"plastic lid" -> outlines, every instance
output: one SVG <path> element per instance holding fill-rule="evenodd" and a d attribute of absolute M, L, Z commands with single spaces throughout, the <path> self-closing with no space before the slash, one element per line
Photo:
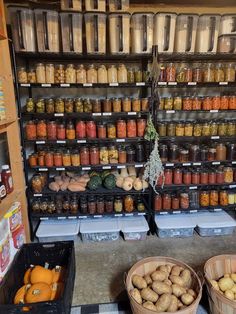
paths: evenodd
<path fill-rule="evenodd" d="M 120 231 L 119 222 L 118 218 L 104 218 L 102 219 L 89 219 L 81 221 L 80 229 L 80 233 L 95 233 L 114 232 L 118 232 Z"/>
<path fill-rule="evenodd" d="M 196 227 L 196 223 L 193 223 L 195 222 L 191 220 L 191 215 L 189 214 L 176 214 L 172 215 L 162 215 L 164 216 L 159 215 L 155 215 L 155 222 L 158 228 L 161 229 L 173 229 L 190 228 L 194 228 Z"/>
<path fill-rule="evenodd" d="M 2 170 L 9 170 L 9 165 L 2 165 Z"/>
<path fill-rule="evenodd" d="M 50 220 L 46 221 L 41 221 L 35 236 L 39 237 L 68 236 L 77 235 L 79 232 L 80 225 L 80 221 L 78 220 Z"/>
<path fill-rule="evenodd" d="M 142 216 L 140 217 L 124 217 L 119 219 L 119 223 L 121 231 L 125 233 L 132 232 L 145 232 L 149 231 L 149 227 L 147 222 L 145 218 Z"/>
<path fill-rule="evenodd" d="M 234 227 L 236 226 L 236 222 L 235 221 L 230 215 L 223 211 L 221 212 L 208 212 L 200 213 L 192 215 L 192 221 L 200 228 L 211 228 L 230 227 Z"/>

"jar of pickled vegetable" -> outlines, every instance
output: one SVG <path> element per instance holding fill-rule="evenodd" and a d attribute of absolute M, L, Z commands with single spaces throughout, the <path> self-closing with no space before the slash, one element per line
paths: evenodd
<path fill-rule="evenodd" d="M 32 189 L 34 193 L 42 193 L 43 189 L 43 186 L 42 181 L 40 175 L 34 175 L 32 178 L 31 183 Z"/>
<path fill-rule="evenodd" d="M 171 208 L 174 210 L 178 210 L 180 207 L 180 201 L 179 197 L 175 196 L 172 196 L 171 201 Z"/>
<path fill-rule="evenodd" d="M 43 120 L 39 120 L 37 124 L 37 138 L 43 140 L 47 138 L 47 126 L 45 121 Z"/>
<path fill-rule="evenodd" d="M 202 135 L 202 125 L 199 123 L 195 123 L 194 126 L 193 132 L 193 136 L 198 137 Z"/>
<path fill-rule="evenodd" d="M 165 169 L 164 171 L 165 181 L 165 185 L 171 185 L 173 182 L 173 173 L 172 169 Z"/>
<path fill-rule="evenodd" d="M 183 174 L 183 184 L 188 185 L 190 185 L 192 181 L 192 175 L 190 170 L 185 170 Z"/>
<path fill-rule="evenodd" d="M 221 192 L 220 190 L 220 205 L 223 206 L 228 206 L 228 192 L 226 190 L 222 190 Z"/>
<path fill-rule="evenodd" d="M 108 148 L 106 147 L 101 147 L 100 150 L 100 156 L 99 154 L 100 164 L 101 164 L 105 165 L 109 163 L 108 150 Z"/>
<path fill-rule="evenodd" d="M 138 212 L 144 212 L 145 211 L 145 207 L 144 203 L 141 198 L 142 197 L 138 197 L 136 203 L 137 208 Z"/>
<path fill-rule="evenodd" d="M 142 82 L 143 81 L 142 74 L 142 70 L 138 69 L 136 69 L 134 75 L 135 73 L 135 82 L 137 83 L 138 82 Z"/>
<path fill-rule="evenodd" d="M 26 112 L 29 113 L 34 113 L 35 111 L 35 106 L 33 98 L 28 98 L 26 101 Z"/>
<path fill-rule="evenodd" d="M 118 78 L 117 67 L 116 69 L 115 65 L 110 65 L 108 69 L 108 83 L 116 83 L 118 82 Z"/>
<path fill-rule="evenodd" d="M 118 83 L 127 83 L 128 79 L 127 74 L 127 69 L 125 65 L 124 64 L 120 64 L 118 67 L 117 75 Z"/>
<path fill-rule="evenodd" d="M 134 83 L 135 81 L 135 77 L 134 70 L 131 68 L 130 67 L 127 71 L 127 75 L 128 83 Z"/>
<path fill-rule="evenodd" d="M 37 164 L 38 155 L 36 154 L 31 154 L 29 157 L 29 163 L 30 167 L 36 167 L 38 163 Z"/>
<path fill-rule="evenodd" d="M 216 184 L 216 173 L 214 169 L 210 169 L 210 170 L 208 174 L 208 182 L 211 186 L 212 185 Z"/>
<path fill-rule="evenodd" d="M 77 121 L 76 124 L 76 138 L 85 138 L 86 136 L 86 124 L 85 122 L 80 120 L 81 121 Z"/>
<path fill-rule="evenodd" d="M 127 163 L 134 163 L 135 161 L 135 156 L 136 152 L 135 149 L 131 148 L 133 147 L 128 147 L 127 150 Z"/>
<path fill-rule="evenodd" d="M 106 99 L 102 100 L 103 113 L 104 112 L 112 112 L 112 103 L 110 99 Z"/>
<path fill-rule="evenodd" d="M 83 146 L 82 148 L 81 146 L 80 153 L 80 162 L 82 166 L 85 166 L 90 164 L 90 157 L 89 148 L 85 146 Z"/>
<path fill-rule="evenodd" d="M 149 102 L 148 98 L 142 98 L 141 101 L 141 110 L 144 111 L 148 111 L 149 107 Z"/>
<path fill-rule="evenodd" d="M 206 97 L 203 99 L 202 108 L 204 110 L 212 110 L 212 98 L 210 97 Z"/>
<path fill-rule="evenodd" d="M 87 74 L 87 83 L 98 83 L 98 78 L 97 71 L 94 65 L 92 64 L 91 63 L 88 67 Z"/>
<path fill-rule="evenodd" d="M 219 110 L 220 108 L 220 96 L 216 96 L 212 97 L 212 110 Z"/>
<path fill-rule="evenodd" d="M 236 110 L 236 96 L 230 96 L 229 99 L 229 109 L 232 110 Z"/>
<path fill-rule="evenodd" d="M 183 209 L 188 209 L 189 207 L 189 195 L 186 193 L 181 193 L 180 196 L 180 208 Z"/>
<path fill-rule="evenodd" d="M 66 138 L 69 140 L 74 140 L 75 138 L 75 129 L 74 125 L 72 121 L 69 121 L 66 126 Z"/>
<path fill-rule="evenodd" d="M 169 158 L 170 162 L 178 162 L 179 160 L 179 147 L 175 144 L 171 144 L 169 148 Z M 167 150 L 167 145 L 166 148 Z"/>
<path fill-rule="evenodd" d="M 136 121 L 134 120 L 128 120 L 127 123 L 127 136 L 128 138 L 132 138 L 137 136 L 137 130 Z"/>
<path fill-rule="evenodd" d="M 67 151 L 64 151 L 62 156 L 63 164 L 64 167 L 68 167 L 71 166 L 71 155 L 69 150 L 65 150 Z"/>
<path fill-rule="evenodd" d="M 54 164 L 55 167 L 61 167 L 63 165 L 62 156 L 61 152 L 57 151 L 59 152 L 54 152 L 53 156 Z"/>
<path fill-rule="evenodd" d="M 64 123 L 61 123 L 57 124 L 57 139 L 60 140 L 65 140 L 66 136 L 66 131 Z"/>
<path fill-rule="evenodd" d="M 219 123 L 218 128 L 218 135 L 221 136 L 226 136 L 227 132 L 227 123 L 223 121 Z"/>
<path fill-rule="evenodd" d="M 72 150 L 71 157 L 71 162 L 72 166 L 76 167 L 80 166 L 80 155 L 78 150 L 74 150 L 73 152 Z"/>
<path fill-rule="evenodd" d="M 54 101 L 51 97 L 50 99 L 47 99 L 45 103 L 45 107 L 46 113 L 50 114 L 53 113 L 54 113 Z"/>
<path fill-rule="evenodd" d="M 143 162 L 145 159 L 145 154 L 143 145 L 140 143 L 139 142 L 136 146 L 136 161 L 139 162 Z"/>
<path fill-rule="evenodd" d="M 200 191 L 200 206 L 203 207 L 208 207 L 210 204 L 210 196 L 208 191 Z"/>
<path fill-rule="evenodd" d="M 232 167 L 224 167 L 224 182 L 227 183 L 232 183 L 233 181 L 233 171 Z"/>
<path fill-rule="evenodd" d="M 175 136 L 176 134 L 176 124 L 171 122 L 170 121 L 167 125 L 167 136 Z"/>
<path fill-rule="evenodd" d="M 55 101 L 55 113 L 64 113 L 65 109 L 65 107 L 64 100 L 61 98 L 57 98 Z"/>
<path fill-rule="evenodd" d="M 177 123 L 176 126 L 176 136 L 184 136 L 184 132 L 185 128 L 183 123 Z"/>
<path fill-rule="evenodd" d="M 193 136 L 193 124 L 191 123 L 186 123 L 184 126 L 184 136 Z"/>
<path fill-rule="evenodd" d="M 92 101 L 92 111 L 95 113 L 100 113 L 102 110 L 101 105 L 101 101 L 98 99 L 96 99 Z"/>
<path fill-rule="evenodd" d="M 230 82 L 235 82 L 235 64 L 229 63 L 227 63 L 224 70 L 225 70 L 225 81 Z"/>
<path fill-rule="evenodd" d="M 160 194 L 156 194 L 158 195 L 155 195 L 154 205 L 154 209 L 155 211 L 159 211 L 162 210 L 162 196 Z"/>
<path fill-rule="evenodd" d="M 164 105 L 165 99 L 163 98 L 159 98 L 159 102 L 158 109 L 160 110 L 164 110 Z"/>
<path fill-rule="evenodd" d="M 219 198 L 218 191 L 214 190 L 210 191 L 210 206 L 217 206 L 219 202 Z"/>
<path fill-rule="evenodd" d="M 90 215 L 94 215 L 96 213 L 97 209 L 96 206 L 97 208 L 96 204 L 96 200 L 94 196 L 89 196 L 88 199 L 88 212 Z"/>
<path fill-rule="evenodd" d="M 97 126 L 97 130 L 98 138 L 104 139 L 105 137 L 106 139 L 106 125 L 102 122 L 100 122 Z"/>
<path fill-rule="evenodd" d="M 229 120 L 227 124 L 226 135 L 229 136 L 234 136 L 235 134 L 235 129 L 236 131 L 235 125 L 236 127 L 235 122 L 230 122 Z"/>
<path fill-rule="evenodd" d="M 172 110 L 173 108 L 173 97 L 166 97 L 165 100 L 164 109 L 167 110 Z"/>
<path fill-rule="evenodd" d="M 45 67 L 43 63 L 39 63 L 37 64 L 36 65 L 36 75 L 37 83 L 43 84 L 41 83 L 46 83 L 46 78 Z"/>
<path fill-rule="evenodd" d="M 46 72 L 46 83 L 49 84 L 53 84 L 54 82 L 55 71 L 54 64 L 46 64 L 45 68 Z"/>
<path fill-rule="evenodd" d="M 185 149 L 181 149 L 180 152 L 179 156 L 179 160 L 181 163 L 189 161 L 189 150 Z"/>
<path fill-rule="evenodd" d="M 68 113 L 73 113 L 74 107 L 74 103 L 73 99 L 69 98 L 67 99 L 65 99 L 65 112 Z"/>
<path fill-rule="evenodd" d="M 74 110 L 76 113 L 83 112 L 84 108 L 83 110 L 83 102 L 81 98 L 75 98 L 74 101 Z"/>
<path fill-rule="evenodd" d="M 35 104 L 36 113 L 45 113 L 45 103 L 44 99 L 38 99 Z"/>
<path fill-rule="evenodd" d="M 182 110 L 182 98 L 180 97 L 174 97 L 173 100 L 173 109 L 176 110 Z"/>
<path fill-rule="evenodd" d="M 123 205 L 122 198 L 120 196 L 116 196 L 115 198 L 114 205 L 114 211 L 117 213 L 119 213 L 123 211 Z"/>
<path fill-rule="evenodd" d="M 90 99 L 84 99 L 83 102 L 83 108 L 84 112 L 88 113 L 89 111 L 89 113 L 92 112 L 92 103 Z"/>
<path fill-rule="evenodd" d="M 203 80 L 203 72 L 201 67 L 197 67 L 193 68 L 193 82 L 196 82 L 201 83 Z"/>
<path fill-rule="evenodd" d="M 194 162 L 200 161 L 200 149 L 199 145 L 191 145 L 189 150 L 190 154 L 190 160 Z"/>
<path fill-rule="evenodd" d="M 200 184 L 200 173 L 198 169 L 197 169 L 193 171 L 191 175 L 191 180 L 192 184 L 196 184 L 196 185 Z"/>
<path fill-rule="evenodd" d="M 183 182 L 183 173 L 181 169 L 176 168 L 174 171 L 173 179 L 173 183 L 176 185 L 181 185 Z M 165 177 L 166 175 L 166 173 L 168 177 L 170 172 L 166 170 L 165 173 Z M 165 179 L 165 184 L 172 184 L 172 178 L 170 182 L 171 183 L 166 183 L 166 181 Z M 171 169 L 171 173 L 172 175 L 172 171 Z M 169 168 L 168 170 L 170 170 Z"/>
<path fill-rule="evenodd" d="M 203 123 L 202 128 L 202 136 L 210 136 L 210 126 L 209 122 L 207 123 Z"/>
<path fill-rule="evenodd" d="M 86 136 L 89 138 L 95 138 L 97 137 L 96 130 L 96 125 L 94 121 L 87 121 L 86 124 Z"/>
<path fill-rule="evenodd" d="M 218 168 L 220 169 L 217 169 L 216 174 L 216 180 L 217 184 L 223 184 L 224 182 L 224 172 L 222 168 Z"/>
<path fill-rule="evenodd" d="M 113 112 L 121 112 L 121 99 L 117 98 L 114 98 L 112 101 Z"/>
<path fill-rule="evenodd" d="M 36 72 L 34 68 L 30 68 L 27 74 L 27 77 L 28 83 L 37 83 L 36 74 Z"/>
<path fill-rule="evenodd" d="M 201 110 L 202 105 L 202 101 L 200 97 L 193 97 L 192 100 L 192 110 Z"/>
<path fill-rule="evenodd" d="M 165 210 L 170 210 L 171 208 L 171 195 L 166 193 L 166 194 L 163 195 L 162 201 L 163 207 L 162 209 Z"/>
<path fill-rule="evenodd" d="M 184 67 L 181 66 L 181 67 L 177 69 L 176 81 L 180 83 L 186 82 L 185 81 L 185 74 Z"/>
<path fill-rule="evenodd" d="M 18 69 L 17 74 L 18 82 L 22 84 L 27 83 L 28 81 L 26 68 L 25 67 L 21 67 L 19 68 Z"/>
<path fill-rule="evenodd" d="M 187 82 L 192 82 L 193 80 L 193 71 L 191 66 L 188 66 L 184 68 L 184 81 Z"/>
<path fill-rule="evenodd" d="M 27 140 L 35 140 L 37 136 L 36 133 L 37 135 L 36 130 L 36 125 L 34 121 L 31 121 L 27 122 L 25 127 L 26 137 Z"/>
<path fill-rule="evenodd" d="M 166 82 L 167 80 L 166 74 L 166 70 L 165 66 L 161 65 L 160 68 L 159 82 Z"/>
<path fill-rule="evenodd" d="M 147 121 L 145 120 L 147 119 L 138 119 L 137 122 L 137 133 L 138 137 L 144 137 L 145 132 L 146 128 Z"/>
<path fill-rule="evenodd" d="M 141 110 L 141 100 L 138 98 L 133 98 L 132 101 L 132 111 L 135 112 L 140 112 Z"/>
<path fill-rule="evenodd" d="M 216 136 L 218 133 L 218 124 L 215 122 L 211 122 L 210 127 L 210 135 L 212 136 Z"/>
<path fill-rule="evenodd" d="M 225 80 L 225 75 L 223 65 L 220 63 L 219 63 L 215 66 L 214 73 L 214 81 L 217 82 L 224 82 Z"/>
<path fill-rule="evenodd" d="M 80 64 L 82 65 L 79 65 L 77 70 L 76 73 L 76 79 L 77 83 L 81 84 L 85 84 L 87 81 L 87 77 L 86 68 L 85 70 L 84 65 Z"/>
<path fill-rule="evenodd" d="M 107 134 L 108 138 L 116 138 L 116 128 L 115 124 L 111 123 L 110 122 L 107 126 Z"/>
<path fill-rule="evenodd" d="M 118 161 L 121 165 L 122 164 L 127 162 L 127 153 L 125 149 L 125 147 L 119 147 L 118 152 Z"/>
<path fill-rule="evenodd" d="M 90 164 L 93 165 L 98 165 L 99 163 L 99 150 L 97 146 L 94 146 L 90 147 Z"/>
<path fill-rule="evenodd" d="M 113 196 L 109 196 L 105 198 L 105 212 L 110 213 L 112 213 L 114 209 L 114 198 Z"/>
<path fill-rule="evenodd" d="M 47 122 L 47 136 L 48 140 L 56 140 L 57 138 L 57 126 L 55 121 L 51 121 Z"/>
<path fill-rule="evenodd" d="M 98 68 L 98 83 L 103 84 L 109 83 L 108 82 L 108 75 L 107 70 L 105 65 L 100 65 Z"/>
<path fill-rule="evenodd" d="M 54 71 L 55 77 L 54 79 L 55 83 L 60 84 L 66 83 L 65 82 L 65 74 L 64 65 L 62 64 L 57 64 L 55 67 L 55 73 Z"/>
<path fill-rule="evenodd" d="M 169 63 L 166 68 L 166 81 L 169 82 L 175 82 L 176 76 L 176 67 L 174 63 Z"/>
<path fill-rule="evenodd" d="M 207 185 L 208 183 L 208 171 L 204 170 L 202 170 L 200 174 L 200 184 Z"/>
<path fill-rule="evenodd" d="M 166 123 L 159 123 L 158 126 L 158 132 L 159 136 L 166 136 L 167 134 L 167 127 Z"/>
<path fill-rule="evenodd" d="M 188 97 L 184 97 L 186 98 L 183 98 L 183 110 L 190 111 L 188 110 L 192 110 L 192 98 Z"/>
<path fill-rule="evenodd" d="M 53 154 L 52 152 L 47 152 L 45 156 L 45 163 L 46 167 L 53 167 L 54 163 Z"/>
<path fill-rule="evenodd" d="M 108 154 L 109 162 L 110 164 L 114 164 L 118 163 L 118 150 L 114 145 L 110 145 L 112 146 L 109 146 Z"/>
<path fill-rule="evenodd" d="M 229 192 L 228 195 L 228 204 L 231 205 L 235 204 L 235 198 L 234 200 L 235 196 L 234 198 L 235 194 L 234 192 Z"/>
<path fill-rule="evenodd" d="M 131 110 L 131 99 L 127 97 L 125 98 L 123 98 L 122 101 L 122 111 L 125 112 L 130 112 Z"/>
<path fill-rule="evenodd" d="M 126 122 L 125 120 L 121 120 L 121 119 L 117 121 L 117 138 L 125 138 L 126 136 Z"/>
<path fill-rule="evenodd" d="M 214 65 L 211 63 L 209 63 L 205 65 L 203 73 L 203 81 L 208 83 L 209 82 L 214 82 L 215 76 Z"/>
<path fill-rule="evenodd" d="M 220 99 L 220 110 L 228 110 L 229 106 L 229 100 L 228 96 L 221 96 Z"/>

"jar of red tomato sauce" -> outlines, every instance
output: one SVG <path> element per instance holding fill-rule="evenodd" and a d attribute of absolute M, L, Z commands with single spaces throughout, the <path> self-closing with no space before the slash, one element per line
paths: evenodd
<path fill-rule="evenodd" d="M 99 148 L 96 146 L 92 146 L 90 149 L 90 164 L 93 165 L 98 165 L 99 163 Z"/>
<path fill-rule="evenodd" d="M 47 138 L 47 129 L 46 122 L 43 120 L 39 120 L 41 121 L 38 121 L 36 129 L 37 129 L 37 137 L 38 139 L 42 139 L 43 140 Z"/>
<path fill-rule="evenodd" d="M 127 125 L 127 137 L 129 138 L 136 137 L 137 135 L 137 130 L 136 121 L 134 120 L 128 120 Z"/>
<path fill-rule="evenodd" d="M 219 184 L 223 184 L 224 182 L 224 172 L 222 168 L 218 168 L 216 174 L 216 183 Z"/>
<path fill-rule="evenodd" d="M 77 121 L 76 126 L 76 136 L 77 140 L 79 138 L 85 138 L 86 136 L 86 125 L 84 121 Z"/>
<path fill-rule="evenodd" d="M 55 121 L 49 121 L 47 124 L 47 136 L 48 140 L 56 140 L 57 138 L 57 126 Z"/>
<path fill-rule="evenodd" d="M 104 138 L 102 139 L 106 138 L 106 125 L 102 122 L 98 124 L 97 129 L 98 134 L 98 138 Z"/>
<path fill-rule="evenodd" d="M 186 193 L 181 193 L 180 196 L 180 207 L 183 209 L 188 209 L 189 207 L 189 195 Z"/>
<path fill-rule="evenodd" d="M 185 172 L 184 170 L 183 177 L 183 183 L 186 185 L 190 185 L 192 181 L 192 178 L 191 171 L 187 170 Z"/>
<path fill-rule="evenodd" d="M 208 183 L 211 184 L 216 184 L 216 172 L 212 169 L 211 169 L 208 175 Z"/>
<path fill-rule="evenodd" d="M 181 169 L 175 169 L 174 172 L 173 181 L 175 182 L 172 182 L 176 185 L 181 185 L 183 182 L 183 174 Z M 170 185 L 172 183 L 171 181 Z"/>
<path fill-rule="evenodd" d="M 57 125 L 57 139 L 60 140 L 65 140 L 66 136 L 66 131 L 64 123 L 61 123 Z"/>
<path fill-rule="evenodd" d="M 128 135 L 125 134 L 127 134 L 126 129 L 126 121 L 124 120 L 118 120 L 117 123 L 117 137 L 120 138 L 124 138 Z"/>
<path fill-rule="evenodd" d="M 54 163 L 53 154 L 52 152 L 47 152 L 45 156 L 45 163 L 46 167 L 53 167 Z"/>
<path fill-rule="evenodd" d="M 179 197 L 175 196 L 172 196 L 172 209 L 174 210 L 178 210 L 180 205 L 180 202 Z"/>
<path fill-rule="evenodd" d="M 191 177 L 192 184 L 200 184 L 200 174 L 198 169 L 197 169 L 193 171 Z"/>
<path fill-rule="evenodd" d="M 163 197 L 162 201 L 163 209 L 164 210 L 170 210 L 171 208 L 171 195 L 169 194 L 164 194 Z"/>
<path fill-rule="evenodd" d="M 88 138 L 95 138 L 97 137 L 96 130 L 96 125 L 94 121 L 87 121 L 86 124 L 86 134 Z"/>
<path fill-rule="evenodd" d="M 54 166 L 59 167 L 61 167 L 63 163 L 62 160 L 62 156 L 61 152 L 54 152 L 53 158 L 54 160 Z"/>
<path fill-rule="evenodd" d="M 37 136 L 36 135 L 36 125 L 34 121 L 29 121 L 26 125 L 25 129 L 26 133 L 26 136 L 27 140 L 35 140 Z"/>
<path fill-rule="evenodd" d="M 208 172 L 204 170 L 202 170 L 200 176 L 200 184 L 204 184 L 204 185 L 208 184 Z"/>
<path fill-rule="evenodd" d="M 173 182 L 173 171 L 170 169 L 165 169 L 164 173 L 165 179 L 165 185 L 171 185 Z"/>
<path fill-rule="evenodd" d="M 86 147 L 82 147 L 80 150 L 80 159 L 81 165 L 89 165 L 90 163 L 90 153 L 88 147 L 84 146 Z"/>
<path fill-rule="evenodd" d="M 159 194 L 155 196 L 154 205 L 155 212 L 156 211 L 158 211 L 162 210 L 162 196 Z"/>
<path fill-rule="evenodd" d="M 138 137 L 144 137 L 146 127 L 146 123 L 147 123 L 146 119 L 138 119 L 137 122 L 137 133 Z"/>

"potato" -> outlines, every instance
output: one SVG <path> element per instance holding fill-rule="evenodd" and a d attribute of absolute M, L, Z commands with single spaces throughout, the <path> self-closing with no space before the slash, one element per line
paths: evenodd
<path fill-rule="evenodd" d="M 232 273 L 231 276 L 230 276 L 232 280 L 236 283 L 236 273 Z"/>
<path fill-rule="evenodd" d="M 171 301 L 170 305 L 167 310 L 167 312 L 176 312 L 178 309 L 178 300 L 176 296 L 172 295 L 171 296 Z"/>
<path fill-rule="evenodd" d="M 231 290 L 231 289 L 234 285 L 234 281 L 230 278 L 221 278 L 218 283 L 220 290 L 222 290 L 224 292 L 227 290 Z"/>
<path fill-rule="evenodd" d="M 140 293 L 138 289 L 136 288 L 134 288 L 134 289 L 130 291 L 130 294 L 135 301 L 139 304 L 142 304 L 142 298 Z"/>
<path fill-rule="evenodd" d="M 231 289 L 232 292 L 235 293 L 236 293 L 236 284 L 234 284 L 234 285 Z"/>
<path fill-rule="evenodd" d="M 143 307 L 147 309 L 152 310 L 156 312 L 156 308 L 154 304 L 152 302 L 148 301 L 144 303 L 143 302 Z"/>
<path fill-rule="evenodd" d="M 152 289 L 148 287 L 149 288 L 145 288 L 141 290 L 141 296 L 144 300 L 148 301 L 155 302 L 157 301 L 159 297 L 157 293 L 152 290 Z"/>
<path fill-rule="evenodd" d="M 156 311 L 159 313 L 167 311 L 167 310 L 169 307 L 171 303 L 172 297 L 171 299 L 171 294 L 167 293 L 166 293 L 162 295 L 161 295 L 159 299 L 156 303 L 155 306 L 156 304 Z"/>
<path fill-rule="evenodd" d="M 171 270 L 171 275 L 179 276 L 182 270 L 182 268 L 181 267 L 176 265 L 177 266 L 173 266 Z"/>
<path fill-rule="evenodd" d="M 188 294 L 192 295 L 195 300 L 197 297 L 197 296 L 196 292 L 192 289 L 188 289 L 187 292 Z"/>
<path fill-rule="evenodd" d="M 171 266 L 169 265 L 162 265 L 157 269 L 164 272 L 168 274 L 168 276 L 171 270 Z"/>
<path fill-rule="evenodd" d="M 182 295 L 186 293 L 186 289 L 176 284 L 174 284 L 173 283 L 172 288 L 173 293 L 177 298 L 182 296 Z"/>
<path fill-rule="evenodd" d="M 225 297 L 229 299 L 230 300 L 234 300 L 234 295 L 233 291 L 229 290 L 226 290 L 225 293 Z"/>
<path fill-rule="evenodd" d="M 181 272 L 180 277 L 181 278 L 182 278 L 184 282 L 184 286 L 190 288 L 192 283 L 192 279 L 190 270 L 186 269 L 185 269 Z"/>
<path fill-rule="evenodd" d="M 213 288 L 217 290 L 218 292 L 220 289 L 217 281 L 213 280 L 210 280 L 210 282 Z"/>
<path fill-rule="evenodd" d="M 151 277 L 154 282 L 155 281 L 165 281 L 163 280 L 167 279 L 168 275 L 167 273 L 163 271 L 158 270 L 156 271 L 151 274 Z"/>
<path fill-rule="evenodd" d="M 184 306 L 182 302 L 178 299 L 177 305 L 179 309 L 180 308 L 183 306 Z"/>
<path fill-rule="evenodd" d="M 183 303 L 183 304 L 188 306 L 188 305 L 192 304 L 194 300 L 193 296 L 187 293 L 186 293 L 181 296 L 181 300 Z"/>
<path fill-rule="evenodd" d="M 171 273 L 172 267 L 171 265 L 167 264 L 166 266 L 168 273 Z"/>
<path fill-rule="evenodd" d="M 134 275 L 132 278 L 132 282 L 135 287 L 141 290 L 141 289 L 146 288 L 147 288 L 147 284 L 143 277 L 142 277 L 138 275 Z"/>
<path fill-rule="evenodd" d="M 167 279 L 162 283 L 168 284 L 166 285 L 172 286 L 172 282 L 168 279 Z"/>
<path fill-rule="evenodd" d="M 152 289 L 159 295 L 163 295 L 161 294 L 167 293 L 171 294 L 172 292 L 172 288 L 168 285 L 162 282 L 158 281 L 154 281 L 152 284 Z"/>
<path fill-rule="evenodd" d="M 145 275 L 144 278 L 145 282 L 146 280 L 147 285 L 151 285 L 152 284 L 152 280 L 150 276 L 151 275 Z"/>
<path fill-rule="evenodd" d="M 170 275 L 169 278 L 173 284 L 178 284 L 180 286 L 184 287 L 184 283 L 185 283 L 183 279 L 181 277 L 174 275 Z"/>

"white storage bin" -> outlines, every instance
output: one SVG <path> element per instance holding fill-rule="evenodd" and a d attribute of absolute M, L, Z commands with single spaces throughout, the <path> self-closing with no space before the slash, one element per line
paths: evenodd
<path fill-rule="evenodd" d="M 197 25 L 199 16 L 196 14 L 179 14 L 177 17 L 176 26 L 174 51 L 179 53 L 183 53 L 187 52 L 192 53 L 195 51 L 196 36 L 197 30 Z"/>
<path fill-rule="evenodd" d="M 158 13 L 155 15 L 154 22 L 154 45 L 158 45 L 158 52 L 161 53 L 172 53 L 174 48 L 175 29 L 176 25 L 176 21 L 177 15 L 173 13 Z"/>
<path fill-rule="evenodd" d="M 130 16 L 132 16 L 128 13 L 110 13 L 109 16 L 109 34 L 110 50 L 111 54 L 128 54 L 130 51 Z"/>
<path fill-rule="evenodd" d="M 13 39 L 14 47 L 16 52 L 24 51 L 27 52 L 35 52 L 36 50 L 36 41 L 34 23 L 34 17 L 33 10 L 26 8 L 22 7 L 8 6 L 9 13 L 10 15 L 11 27 Z"/>
<path fill-rule="evenodd" d="M 171 215 L 155 215 L 155 221 L 157 228 L 157 234 L 160 238 L 175 237 L 189 237 L 193 236 L 193 232 L 196 225 L 191 219 L 191 215 L 185 214 L 175 214 Z"/>
<path fill-rule="evenodd" d="M 204 14 L 199 17 L 196 41 L 196 52 L 201 53 L 216 53 L 219 30 L 220 24 L 220 15 L 216 15 Z"/>
<path fill-rule="evenodd" d="M 225 212 L 224 211 L 220 212 L 206 212 L 195 214 L 192 217 L 192 221 L 197 224 L 196 229 L 196 231 L 202 236 L 228 235 L 231 235 L 234 231 L 236 224 L 235 220 L 229 215 Z"/>
<path fill-rule="evenodd" d="M 105 54 L 106 52 L 106 14 L 104 13 L 85 13 L 84 15 L 85 19 L 86 37 L 87 54 Z"/>
<path fill-rule="evenodd" d="M 218 44 L 217 51 L 221 53 L 236 53 L 236 35 L 222 35 L 218 37 Z"/>
<path fill-rule="evenodd" d="M 145 218 L 142 216 L 140 217 L 126 217 L 120 218 L 119 222 L 121 231 L 124 235 L 124 239 L 127 240 L 145 240 L 147 235 L 148 230 L 149 232 L 149 227 L 147 222 Z"/>
<path fill-rule="evenodd" d="M 227 14 L 223 14 L 221 18 L 220 25 L 219 36 L 224 35 L 236 35 L 236 15 Z"/>
<path fill-rule="evenodd" d="M 78 239 L 78 235 L 80 226 L 80 221 L 78 220 L 50 220 L 46 221 L 41 221 L 37 231 L 36 235 L 39 240 L 39 242 L 48 242 L 74 240 L 74 241 Z"/>
<path fill-rule="evenodd" d="M 154 14 L 152 13 L 148 13 L 142 12 L 140 13 L 136 13 L 132 14 L 131 21 L 131 25 L 132 35 L 131 42 L 132 52 L 135 53 L 151 53 L 153 44 L 153 22 Z"/>
<path fill-rule="evenodd" d="M 82 10 L 82 0 L 62 0 L 60 1 L 61 3 L 61 10 L 80 11 Z"/>
<path fill-rule="evenodd" d="M 60 42 L 59 33 L 59 22 L 58 18 L 59 16 L 57 12 L 56 11 L 40 9 L 35 9 L 34 12 L 35 12 L 36 26 L 37 39 L 38 51 L 41 52 L 51 52 L 55 53 L 59 52 L 59 46 Z"/>
<path fill-rule="evenodd" d="M 114 241 L 119 239 L 119 236 L 120 230 L 118 218 L 104 218 L 100 219 L 89 219 L 83 220 L 81 221 L 80 230 L 81 235 L 84 242 L 95 242 L 110 241 Z"/>
<path fill-rule="evenodd" d="M 88 11 L 98 11 L 105 12 L 106 10 L 106 1 L 104 0 L 85 0 L 85 10 Z"/>
<path fill-rule="evenodd" d="M 62 38 L 62 42 L 63 52 L 70 53 L 82 53 L 82 14 L 80 13 L 75 13 L 69 12 L 71 13 L 60 13 L 61 21 L 61 33 L 63 34 Z"/>
<path fill-rule="evenodd" d="M 124 11 L 128 11 L 129 9 L 129 0 L 109 0 L 109 11 L 111 12 Z"/>

